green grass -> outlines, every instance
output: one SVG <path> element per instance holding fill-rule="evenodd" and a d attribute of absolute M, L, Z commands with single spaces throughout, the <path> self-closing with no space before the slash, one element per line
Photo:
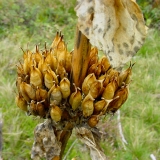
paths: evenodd
<path fill-rule="evenodd" d="M 30 116 L 26 116 L 24 112 L 19 109 L 14 103 L 15 93 L 15 82 L 16 74 L 15 65 L 22 56 L 22 52 L 19 47 L 26 49 L 28 44 L 29 49 L 35 49 L 35 45 L 40 43 L 40 48 L 43 48 L 46 40 L 48 47 L 49 47 L 57 30 L 62 30 L 66 41 L 67 41 L 69 50 L 72 50 L 74 43 L 74 38 L 76 23 L 76 16 L 73 9 L 75 5 L 75 0 L 73 0 L 68 4 L 67 0 L 45 1 L 38 0 L 34 1 L 28 0 L 24 3 L 21 1 L 10 0 L 8 1 L 0 0 L 1 15 L 0 20 L 0 56 L 0 109 L 3 115 L 3 156 L 4 160 L 30 160 L 30 152 L 34 138 L 34 134 L 33 134 L 35 126 L 43 120 Z M 145 44 L 133 59 L 136 63 L 133 69 L 133 73 L 132 82 L 130 86 L 130 93 L 129 98 L 121 109 L 121 120 L 125 137 L 128 143 L 125 151 L 123 148 L 120 137 L 118 133 L 116 115 L 111 121 L 107 121 L 108 116 L 106 117 L 106 121 L 103 122 L 103 128 L 100 124 L 100 128 L 104 130 L 107 134 L 102 142 L 102 146 L 109 159 L 120 160 L 150 160 L 150 154 L 153 153 L 160 160 L 160 100 L 159 102 L 160 95 L 160 44 L 159 43 L 160 31 L 150 29 Z M 88 160 L 90 159 L 87 148 L 80 142 L 76 141 L 75 145 L 70 151 L 67 160 L 77 157 L 82 160 L 84 159 Z M 75 139 L 75 135 L 72 135 L 67 146 L 65 154 Z"/>

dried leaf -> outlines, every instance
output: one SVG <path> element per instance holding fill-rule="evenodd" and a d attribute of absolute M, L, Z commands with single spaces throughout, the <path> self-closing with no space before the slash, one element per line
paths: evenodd
<path fill-rule="evenodd" d="M 106 55 L 109 59 L 113 67 L 120 68 L 133 57 L 140 48 L 145 40 L 146 34 L 146 29 L 142 13 L 136 2 L 133 0 L 78 0 L 78 4 L 75 9 L 76 13 L 78 17 L 78 26 L 81 32 L 89 39 L 90 39 L 90 43 L 94 46 L 96 46 L 99 50 L 103 50 Z"/>
<path fill-rule="evenodd" d="M 90 155 L 92 160 L 107 160 L 107 158 L 103 152 L 99 145 L 95 139 L 90 129 L 89 131 L 87 128 L 82 127 L 80 128 L 76 128 L 77 137 L 85 144 L 89 147 L 90 151 Z"/>
<path fill-rule="evenodd" d="M 43 157 L 47 159 L 45 160 L 52 160 L 55 156 L 59 156 L 61 151 L 61 144 L 57 139 L 54 133 L 54 131 L 52 125 L 51 120 L 46 120 L 45 122 L 37 125 L 34 132 L 35 136 L 35 140 L 32 147 L 31 158 L 32 159 L 34 160 L 38 160 Z"/>

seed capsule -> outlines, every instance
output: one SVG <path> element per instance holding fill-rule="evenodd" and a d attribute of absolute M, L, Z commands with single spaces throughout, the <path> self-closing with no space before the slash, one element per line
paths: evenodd
<path fill-rule="evenodd" d="M 115 113 L 124 103 L 127 99 L 128 98 L 129 90 L 127 85 L 123 86 L 122 85 L 121 89 L 120 89 L 115 93 L 115 97 L 120 97 L 115 99 L 109 104 L 109 105 L 107 109 L 107 112 L 111 111 L 111 112 Z"/>
<path fill-rule="evenodd" d="M 91 74 L 96 72 L 98 64 L 99 63 L 94 63 L 96 64 L 92 64 L 89 68 L 87 72 L 87 74 Z"/>
<path fill-rule="evenodd" d="M 30 108 L 30 112 L 32 115 L 37 116 L 38 115 L 36 105 L 36 101 L 32 100 L 31 99 Z"/>
<path fill-rule="evenodd" d="M 39 60 L 38 68 L 40 72 L 44 75 L 46 70 L 48 69 L 48 65 L 45 61 L 44 55 L 42 55 L 42 57 L 40 61 Z"/>
<path fill-rule="evenodd" d="M 38 45 L 36 45 L 36 51 L 33 55 L 32 53 L 32 60 L 33 58 L 36 62 L 36 63 L 38 67 L 38 64 L 42 58 L 42 56 L 40 52 L 39 51 Z"/>
<path fill-rule="evenodd" d="M 95 80 L 96 82 L 96 78 L 94 73 L 92 73 L 88 75 L 84 80 L 82 84 L 82 90 L 85 95 L 87 95 L 89 91 L 91 85 Z"/>
<path fill-rule="evenodd" d="M 61 33 L 62 32 L 57 32 L 57 33 L 51 45 L 51 48 L 54 49 L 55 49 L 55 48 L 59 42 L 60 41 Z"/>
<path fill-rule="evenodd" d="M 94 103 L 94 99 L 90 94 L 89 92 L 88 95 L 84 98 L 82 102 L 82 106 L 83 116 L 86 117 L 87 117 L 93 114 L 94 108 L 94 106 L 93 101 Z"/>
<path fill-rule="evenodd" d="M 107 71 L 108 77 L 109 75 L 110 83 L 113 79 L 117 79 L 117 83 L 119 84 L 119 72 L 116 70 L 112 68 L 111 68 Z"/>
<path fill-rule="evenodd" d="M 75 88 L 75 92 L 72 93 L 69 99 L 69 102 L 72 107 L 73 110 L 75 110 L 79 107 L 81 106 L 82 96 L 80 90 L 80 88 L 76 87 Z"/>
<path fill-rule="evenodd" d="M 57 58 L 54 56 L 53 51 L 51 54 L 52 62 L 52 63 L 51 67 L 54 72 L 55 72 L 57 68 L 58 62 Z"/>
<path fill-rule="evenodd" d="M 56 84 L 54 84 L 49 91 L 48 94 L 49 101 L 51 105 L 59 105 L 61 102 L 62 98 L 62 94 L 60 90 L 60 87 Z"/>
<path fill-rule="evenodd" d="M 49 66 L 48 65 L 48 69 L 45 71 L 44 80 L 45 85 L 49 90 L 53 85 L 54 83 L 58 84 L 58 80 L 57 76 L 54 71 L 53 72 Z"/>
<path fill-rule="evenodd" d="M 112 80 L 106 87 L 102 95 L 102 97 L 108 100 L 113 99 L 116 89 L 117 89 L 116 84 L 116 80 Z"/>
<path fill-rule="evenodd" d="M 98 124 L 99 120 L 99 116 L 97 115 L 93 115 L 89 118 L 88 123 L 88 125 L 93 128 L 94 127 Z"/>
<path fill-rule="evenodd" d="M 92 97 L 95 98 L 96 98 L 100 95 L 103 85 L 102 81 L 99 81 L 97 80 L 93 82 L 90 86 L 90 87 L 89 91 Z"/>
<path fill-rule="evenodd" d="M 97 101 L 94 105 L 94 112 L 95 114 L 100 113 L 105 106 L 106 106 L 107 102 L 103 99 L 99 101 Z"/>
<path fill-rule="evenodd" d="M 44 100 L 40 102 L 37 102 L 36 107 L 37 112 L 40 117 L 44 118 L 46 115 L 46 113 L 45 108 L 43 102 L 46 100 Z"/>
<path fill-rule="evenodd" d="M 104 74 L 106 73 L 104 72 L 108 72 L 107 71 L 111 66 L 111 65 L 107 57 L 105 56 L 104 56 L 100 59 L 100 63 L 102 67 L 101 68 L 101 73 Z"/>
<path fill-rule="evenodd" d="M 65 65 L 65 69 L 67 73 L 70 73 L 71 71 L 71 64 L 72 52 L 70 53 L 71 52 L 66 52 L 66 56 Z"/>
<path fill-rule="evenodd" d="M 51 108 L 50 113 L 52 119 L 56 122 L 60 121 L 62 116 L 62 111 L 58 106 L 54 106 L 54 104 Z"/>
<path fill-rule="evenodd" d="M 56 74 L 60 76 L 60 79 L 63 79 L 67 74 L 62 62 L 61 60 L 59 63 L 58 61 L 58 65 L 56 70 Z"/>
<path fill-rule="evenodd" d="M 22 82 L 24 85 L 25 90 L 30 99 L 35 100 L 36 100 L 36 92 L 35 88 L 31 85 L 24 82 Z"/>
<path fill-rule="evenodd" d="M 90 55 L 89 60 L 90 58 L 88 66 L 89 67 L 98 62 L 98 49 L 95 47 L 93 47 L 90 52 Z"/>
<path fill-rule="evenodd" d="M 21 109 L 24 111 L 27 111 L 28 110 L 27 107 L 28 106 L 27 101 L 21 96 L 23 95 L 18 94 L 15 99 L 16 105 Z"/>
<path fill-rule="evenodd" d="M 29 75 L 30 69 L 31 57 L 32 53 L 30 51 L 26 51 L 28 52 L 24 55 L 24 60 L 23 67 L 24 73 L 27 75 Z"/>
<path fill-rule="evenodd" d="M 131 80 L 132 72 L 132 67 L 133 67 L 135 63 L 131 64 L 131 61 L 130 64 L 129 68 L 124 71 L 120 73 L 119 78 L 119 86 L 122 86 L 123 82 L 126 84 L 129 84 Z"/>
<path fill-rule="evenodd" d="M 53 61 L 51 51 L 49 52 L 48 53 L 45 59 L 45 63 L 51 67 L 52 69 L 53 67 L 53 63 L 52 59 Z"/>
<path fill-rule="evenodd" d="M 39 86 L 37 87 L 42 87 L 42 84 L 43 80 L 42 75 L 39 69 L 35 67 L 35 66 L 34 64 L 31 68 L 30 77 L 30 84 L 32 84 L 36 87 Z"/>
<path fill-rule="evenodd" d="M 41 88 L 40 89 L 37 85 L 36 94 L 36 99 L 38 102 L 44 100 L 48 99 L 47 98 L 48 92 L 45 90 Z"/>
<path fill-rule="evenodd" d="M 64 99 L 69 97 L 70 93 L 71 93 L 70 88 L 70 82 L 65 76 L 60 82 L 60 87 L 62 94 L 62 96 Z"/>
<path fill-rule="evenodd" d="M 21 77 L 17 77 L 16 84 L 16 88 L 17 86 L 18 93 L 20 93 L 20 85 L 22 82 L 22 78 Z"/>

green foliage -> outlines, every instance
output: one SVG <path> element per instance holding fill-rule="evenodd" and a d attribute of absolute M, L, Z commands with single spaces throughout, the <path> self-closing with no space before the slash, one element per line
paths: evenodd
<path fill-rule="evenodd" d="M 0 110 L 3 116 L 3 160 L 29 160 L 33 141 L 34 139 L 34 129 L 37 124 L 42 122 L 42 119 L 36 118 L 32 116 L 28 116 L 15 105 L 14 100 L 16 94 L 15 89 L 16 69 L 15 65 L 22 56 L 23 53 L 19 47 L 26 49 L 28 44 L 29 49 L 35 49 L 35 45 L 40 43 L 40 48 L 44 48 L 44 43 L 46 40 L 48 46 L 50 45 L 57 30 L 61 30 L 65 38 L 68 42 L 68 47 L 70 51 L 73 47 L 74 43 L 74 35 L 76 24 L 76 16 L 74 10 L 76 0 L 54 0 L 52 1 L 48 0 L 44 1 L 40 0 L 7 0 L 9 1 L 0 0 L 0 56 L 1 54 L 0 63 Z M 159 148 L 160 144 L 160 116 L 160 112 L 159 108 L 160 104 L 160 76 L 159 72 L 160 64 L 160 59 L 159 32 L 156 30 L 149 30 L 148 36 L 144 45 L 132 61 L 136 63 L 133 69 L 133 76 L 130 88 L 130 93 L 129 98 L 125 104 L 121 107 L 121 120 L 125 137 L 128 143 L 125 151 L 124 149 L 118 132 L 116 115 L 112 118 L 108 115 L 99 126 L 105 134 L 102 144 L 104 150 L 109 159 L 120 160 L 149 160 L 151 152 L 155 155 L 157 159 L 160 159 L 160 152 Z M 69 160 L 77 156 L 81 160 L 85 159 L 88 160 L 90 159 L 87 148 L 77 140 L 66 159 Z M 76 137 L 73 135 L 67 145 L 66 154 Z"/>
<path fill-rule="evenodd" d="M 137 3 L 141 6 L 142 12 L 143 12 L 146 23 L 147 26 L 152 27 L 159 29 L 160 29 L 160 6 L 156 6 L 156 5 L 154 7 L 154 3 L 156 4 L 155 1 L 151 0 L 146 1 L 142 0 L 137 0 Z"/>

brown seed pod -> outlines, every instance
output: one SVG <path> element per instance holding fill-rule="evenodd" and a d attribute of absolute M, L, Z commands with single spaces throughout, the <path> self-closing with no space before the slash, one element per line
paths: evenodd
<path fill-rule="evenodd" d="M 105 87 L 109 84 L 110 78 L 109 80 L 109 75 L 108 75 L 105 73 L 106 74 L 102 75 L 97 79 L 99 80 L 103 80 L 103 87 Z"/>
<path fill-rule="evenodd" d="M 88 69 L 87 73 L 88 75 L 96 72 L 98 64 L 99 63 L 94 63 L 96 64 L 92 64 Z"/>
<path fill-rule="evenodd" d="M 51 70 L 50 66 L 47 67 L 49 68 L 45 71 L 44 80 L 45 85 L 49 90 L 53 85 L 54 83 L 58 84 L 58 80 L 57 76 L 54 71 Z"/>
<path fill-rule="evenodd" d="M 71 93 L 70 88 L 70 82 L 65 76 L 60 82 L 60 87 L 62 95 L 62 96 L 64 99 L 69 97 L 70 93 Z"/>
<path fill-rule="evenodd" d="M 103 99 L 101 100 L 100 100 L 95 103 L 94 104 L 94 112 L 95 114 L 99 114 L 106 105 L 108 103 Z"/>
<path fill-rule="evenodd" d="M 60 121 L 62 116 L 62 110 L 57 106 L 53 106 L 55 105 L 51 106 L 50 115 L 53 121 L 54 120 L 56 122 Z"/>
<path fill-rule="evenodd" d="M 43 80 L 42 75 L 42 74 L 38 68 L 37 69 L 35 65 L 34 64 L 31 68 L 30 75 L 30 84 L 32 84 L 36 87 L 39 86 L 37 87 L 42 87 Z"/>
<path fill-rule="evenodd" d="M 38 102 L 44 100 L 46 100 L 48 95 L 48 93 L 45 89 L 39 88 L 37 85 L 36 94 L 36 99 Z"/>
<path fill-rule="evenodd" d="M 24 82 L 22 82 L 24 88 L 26 93 L 27 93 L 28 97 L 32 100 L 36 100 L 36 90 L 33 85 L 28 84 Z"/>
<path fill-rule="evenodd" d="M 42 117 L 43 119 L 46 115 L 45 107 L 43 103 L 45 100 L 39 102 L 37 102 L 36 107 L 36 108 L 38 116 Z"/>
<path fill-rule="evenodd" d="M 53 60 L 52 62 L 53 58 L 52 60 L 52 54 L 50 50 L 46 56 L 45 61 L 45 63 L 51 67 L 52 69 L 53 67 Z"/>
<path fill-rule="evenodd" d="M 38 45 L 36 45 L 36 51 L 33 55 L 32 53 L 32 59 L 33 59 L 36 61 L 37 67 L 39 63 L 42 58 L 42 55 L 39 51 Z"/>
<path fill-rule="evenodd" d="M 62 33 L 57 31 L 57 33 L 51 45 L 51 48 L 54 49 L 55 49 L 55 46 L 56 48 L 58 43 L 59 43 L 61 35 L 61 34 Z"/>
<path fill-rule="evenodd" d="M 51 53 L 52 63 L 51 67 L 54 72 L 56 71 L 58 63 L 58 61 L 53 52 Z"/>
<path fill-rule="evenodd" d="M 119 78 L 119 86 L 122 86 L 123 82 L 126 84 L 129 84 L 131 80 L 132 72 L 132 67 L 133 67 L 135 63 L 132 64 L 130 61 L 130 65 L 129 68 L 128 68 L 124 71 L 120 73 Z"/>
<path fill-rule="evenodd" d="M 58 61 L 58 65 L 56 70 L 56 74 L 60 76 L 60 79 L 63 79 L 67 74 L 62 62 L 61 60 L 59 63 Z"/>
<path fill-rule="evenodd" d="M 113 99 L 116 89 L 117 89 L 116 80 L 112 80 L 106 87 L 103 92 L 102 97 L 105 99 L 109 100 Z"/>
<path fill-rule="evenodd" d="M 94 103 L 94 98 L 92 97 L 90 93 L 88 93 L 88 95 L 84 98 L 82 102 L 82 106 L 83 116 L 86 117 L 87 117 L 93 114 L 94 108 L 94 106 L 93 101 Z"/>
<path fill-rule="evenodd" d="M 114 113 L 122 106 L 127 99 L 128 97 L 129 92 L 129 88 L 128 85 L 125 85 L 120 88 L 122 89 L 120 89 L 115 93 L 115 97 L 119 97 L 118 98 L 114 99 L 109 105 L 107 109 L 107 112 L 111 112 L 110 111 Z"/>
<path fill-rule="evenodd" d="M 92 115 L 88 120 L 88 125 L 93 128 L 94 127 L 98 124 L 99 120 L 99 116 L 97 115 Z"/>
<path fill-rule="evenodd" d="M 27 108 L 28 105 L 27 102 L 23 97 L 21 94 L 17 94 L 19 95 L 16 95 L 15 101 L 17 106 L 24 111 L 25 111 L 29 110 Z"/>
<path fill-rule="evenodd" d="M 93 98 L 97 98 L 100 94 L 103 87 L 103 85 L 102 81 L 98 80 L 94 81 L 90 86 L 90 87 L 89 91 L 91 95 Z"/>
<path fill-rule="evenodd" d="M 79 107 L 81 106 L 82 98 L 81 91 L 80 93 L 80 88 L 79 88 L 75 86 L 75 92 L 74 92 L 70 95 L 69 102 L 72 107 L 73 110 L 75 110 Z"/>
<path fill-rule="evenodd" d="M 40 61 L 39 60 L 38 68 L 43 75 L 44 75 L 46 70 L 48 69 L 48 65 L 45 61 L 45 58 L 43 54 L 42 57 Z"/>
<path fill-rule="evenodd" d="M 36 105 L 36 101 L 32 100 L 31 99 L 30 108 L 30 112 L 32 115 L 37 116 L 38 115 Z"/>
<path fill-rule="evenodd" d="M 65 65 L 67 51 L 67 49 L 65 44 L 63 40 L 63 36 L 61 36 L 61 38 L 58 44 L 57 43 L 56 51 L 56 55 L 58 62 L 61 62 L 64 67 Z"/>
<path fill-rule="evenodd" d="M 66 52 L 65 66 L 65 69 L 67 73 L 70 73 L 71 71 L 71 67 L 73 66 L 71 66 L 72 52 Z"/>
<path fill-rule="evenodd" d="M 31 52 L 27 52 L 27 53 L 24 60 L 23 64 L 23 68 L 25 75 L 29 75 L 30 71 L 31 55 L 29 53 Z"/>
<path fill-rule="evenodd" d="M 98 49 L 95 47 L 93 47 L 90 52 L 90 55 L 89 60 L 90 58 L 88 66 L 89 67 L 98 62 Z"/>
<path fill-rule="evenodd" d="M 19 94 L 20 92 L 20 85 L 22 82 L 22 78 L 18 76 L 16 80 L 16 86 L 17 88 Z"/>
<path fill-rule="evenodd" d="M 61 102 L 62 98 L 62 94 L 60 90 L 60 87 L 56 84 L 54 84 L 49 91 L 48 94 L 49 101 L 51 105 L 59 105 Z"/>
<path fill-rule="evenodd" d="M 20 85 L 20 92 L 25 100 L 28 102 L 32 101 L 31 100 L 31 99 L 26 91 L 26 83 L 24 82 L 23 81 Z M 27 85 L 29 85 L 28 83 Z"/>
<path fill-rule="evenodd" d="M 115 69 L 111 68 L 107 71 L 108 77 L 109 75 L 110 83 L 113 79 L 117 79 L 117 83 L 119 84 L 119 72 Z"/>
<path fill-rule="evenodd" d="M 96 78 L 94 73 L 92 73 L 88 75 L 84 80 L 82 84 L 82 90 L 85 95 L 87 95 L 89 91 L 91 85 L 95 80 L 96 82 Z"/>
<path fill-rule="evenodd" d="M 101 72 L 101 64 L 98 63 L 97 67 L 95 71 L 95 76 L 98 78 L 100 76 Z"/>
<path fill-rule="evenodd" d="M 111 66 L 111 65 L 107 57 L 105 56 L 104 56 L 100 59 L 101 69 L 101 73 L 104 74 L 106 73 Z"/>

